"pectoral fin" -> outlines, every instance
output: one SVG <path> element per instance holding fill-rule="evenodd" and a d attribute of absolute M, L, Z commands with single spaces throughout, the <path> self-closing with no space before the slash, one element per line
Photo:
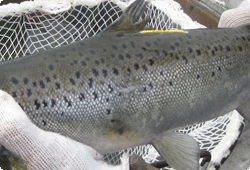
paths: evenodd
<path fill-rule="evenodd" d="M 199 159 L 200 151 L 198 143 L 190 136 L 186 134 L 175 132 L 166 132 L 160 136 L 155 140 L 153 142 L 154 147 L 156 148 L 161 155 L 166 161 L 169 164 L 174 168 L 178 170 L 198 170 L 199 168 Z"/>
<path fill-rule="evenodd" d="M 250 122 L 250 100 L 249 100 L 246 102 L 242 105 L 241 105 L 235 109 L 238 111 L 240 115 Z"/>

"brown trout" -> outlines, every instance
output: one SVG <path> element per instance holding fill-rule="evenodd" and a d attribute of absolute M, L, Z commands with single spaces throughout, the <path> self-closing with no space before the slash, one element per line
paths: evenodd
<path fill-rule="evenodd" d="M 56 132 L 92 147 L 101 153 L 108 153 L 126 148 L 149 143 L 153 144 L 168 163 L 178 170 L 199 169 L 199 146 L 193 138 L 185 134 L 174 132 L 176 128 L 211 119 L 227 113 L 236 109 L 249 121 L 250 115 L 248 106 L 250 94 L 250 25 L 231 29 L 211 29 L 189 30 L 184 33 L 165 33 L 145 34 L 141 32 L 149 20 L 149 14 L 143 20 L 137 21 L 145 10 L 147 2 L 141 0 L 137 0 L 126 9 L 120 19 L 99 34 L 91 38 L 65 46 L 13 60 L 0 63 L 0 88 L 13 96 L 26 113 L 30 120 L 39 127 L 48 131 Z"/>

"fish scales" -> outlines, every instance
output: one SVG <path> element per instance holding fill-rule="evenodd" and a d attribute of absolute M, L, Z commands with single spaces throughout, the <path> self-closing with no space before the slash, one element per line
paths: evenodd
<path fill-rule="evenodd" d="M 210 119 L 226 113 L 236 108 L 245 101 L 249 99 L 249 89 L 250 75 L 250 26 L 231 29 L 212 29 L 190 30 L 186 33 L 156 34 L 143 34 L 138 31 L 124 30 L 116 31 L 109 29 L 91 38 L 65 46 L 13 60 L 0 63 L 0 88 L 13 96 L 33 123 L 44 130 L 56 132 L 93 147 L 102 154 L 138 145 L 150 143 L 165 131 Z"/>

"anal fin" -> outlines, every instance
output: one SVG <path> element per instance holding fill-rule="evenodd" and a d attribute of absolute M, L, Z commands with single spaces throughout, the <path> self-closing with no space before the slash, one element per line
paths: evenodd
<path fill-rule="evenodd" d="M 167 163 L 177 170 L 198 170 L 199 168 L 199 161 L 200 149 L 198 143 L 190 136 L 186 134 L 175 132 L 165 132 L 155 140 L 153 142 L 154 147 L 156 148 L 161 155 L 166 161 Z"/>
<path fill-rule="evenodd" d="M 250 100 L 247 101 L 243 104 L 237 107 L 236 109 L 242 117 L 243 117 L 247 120 L 248 120 L 249 123 L 250 121 Z"/>

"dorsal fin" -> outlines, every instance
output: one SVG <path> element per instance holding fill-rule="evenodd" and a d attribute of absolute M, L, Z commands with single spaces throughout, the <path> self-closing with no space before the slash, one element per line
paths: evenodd
<path fill-rule="evenodd" d="M 149 3 L 143 0 L 137 0 L 134 2 L 126 8 L 120 18 L 108 27 L 106 28 L 105 32 L 108 31 L 134 31 L 138 30 L 139 31 L 143 29 L 146 25 L 150 19 L 150 12 L 146 15 L 144 19 L 138 22 L 137 22 L 140 16 L 142 16 L 145 10 L 146 10 L 146 5 Z"/>

